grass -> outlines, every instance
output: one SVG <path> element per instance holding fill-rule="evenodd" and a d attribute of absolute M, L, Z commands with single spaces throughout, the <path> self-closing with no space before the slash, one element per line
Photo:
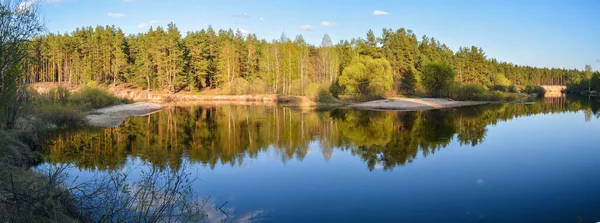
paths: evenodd
<path fill-rule="evenodd" d="M 126 181 L 127 175 L 120 172 L 111 173 L 83 183 L 67 182 L 70 178 L 64 172 L 67 166 L 53 166 L 33 171 L 32 166 L 41 161 L 40 156 L 35 152 L 42 140 L 42 135 L 50 129 L 44 126 L 55 125 L 59 127 L 70 128 L 84 125 L 85 114 L 92 109 L 129 102 L 120 99 L 101 89 L 94 87 L 85 87 L 76 92 L 72 93 L 63 88 L 55 88 L 44 94 L 31 93 L 17 124 L 18 128 L 7 130 L 0 129 L 0 222 L 183 222 L 187 221 L 196 222 L 206 217 L 203 209 L 203 204 L 191 191 L 192 179 L 185 169 L 161 171 L 153 168 L 142 174 L 140 180 L 135 182 Z"/>
<path fill-rule="evenodd" d="M 104 89 L 96 87 L 86 86 L 74 93 L 67 99 L 68 103 L 73 105 L 80 109 L 94 109 L 130 102 L 130 101 L 125 99 L 121 99 L 111 94 L 111 93 Z"/>
<path fill-rule="evenodd" d="M 36 117 L 48 125 L 53 128 L 70 128 L 79 127 L 85 125 L 85 117 L 87 112 L 94 109 L 130 102 L 129 100 L 121 99 L 111 94 L 106 90 L 98 87 L 90 86 L 86 86 L 72 93 L 61 87 L 51 89 L 48 93 L 33 95 L 29 110 L 32 111 L 31 115 Z"/>

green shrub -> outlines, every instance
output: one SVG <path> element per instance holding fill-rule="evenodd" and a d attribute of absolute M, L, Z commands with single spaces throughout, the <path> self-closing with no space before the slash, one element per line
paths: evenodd
<path fill-rule="evenodd" d="M 338 98 L 339 96 L 343 91 L 344 90 L 337 80 L 332 84 L 330 85 L 329 90 L 333 97 Z"/>
<path fill-rule="evenodd" d="M 36 106 L 36 113 L 39 118 L 43 121 L 47 123 L 51 123 L 56 125 L 59 127 L 75 127 L 81 125 L 84 121 L 85 115 L 77 108 L 73 106 L 56 103 L 52 103 L 50 104 L 40 104 Z"/>
<path fill-rule="evenodd" d="M 70 91 L 63 87 L 59 87 L 51 89 L 46 93 L 37 95 L 35 97 L 35 101 L 39 103 L 46 103 L 44 104 L 51 103 L 57 103 L 66 104 L 71 94 L 70 95 Z"/>
<path fill-rule="evenodd" d="M 467 83 L 457 88 L 456 90 L 453 98 L 457 100 L 481 100 L 480 98 L 485 96 L 484 94 L 485 90 L 484 88 L 476 84 L 472 83 Z"/>
<path fill-rule="evenodd" d="M 227 86 L 225 86 L 225 90 L 228 94 L 235 95 L 246 95 L 249 89 L 249 83 L 246 79 L 242 78 L 236 78 Z"/>
<path fill-rule="evenodd" d="M 250 88 L 248 93 L 253 94 L 263 94 L 268 92 L 269 90 L 268 84 L 263 80 L 259 78 L 257 78 L 252 80 L 251 79 L 250 84 L 251 88 Z"/>
<path fill-rule="evenodd" d="M 507 96 L 507 94 L 501 91 L 491 91 L 489 97 L 490 95 L 489 100 L 492 101 L 505 101 Z"/>
<path fill-rule="evenodd" d="M 435 97 L 445 97 L 450 96 L 452 91 L 456 74 L 451 65 L 443 64 L 428 64 L 423 67 L 423 70 L 421 76 L 421 81 L 424 87 L 426 88 L 429 95 Z"/>
<path fill-rule="evenodd" d="M 332 103 L 336 102 L 336 101 L 335 97 L 331 94 L 330 89 L 331 89 L 329 84 L 323 83 L 325 84 L 309 83 L 305 89 L 305 96 L 310 98 L 315 101 L 325 103 Z"/>
<path fill-rule="evenodd" d="M 507 92 L 509 91 L 509 87 L 504 85 L 494 85 L 490 87 L 490 90 L 496 91 Z"/>
<path fill-rule="evenodd" d="M 535 94 L 537 98 L 538 97 L 541 98 L 542 96 L 543 98 L 546 92 L 546 91 L 543 87 L 539 86 L 534 86 L 528 85 L 523 91 L 524 93 L 531 94 Z"/>
<path fill-rule="evenodd" d="M 317 101 L 323 103 L 336 103 L 336 99 L 335 98 L 331 93 L 329 89 L 331 89 L 326 85 L 328 84 L 323 84 L 319 87 L 318 92 Z"/>
<path fill-rule="evenodd" d="M 392 89 L 394 80 L 390 63 L 384 58 L 373 58 L 369 56 L 360 56 L 353 59 L 351 63 L 343 71 L 339 78 L 339 83 L 344 89 L 346 95 L 357 99 L 380 98 L 384 96 L 386 92 Z"/>
<path fill-rule="evenodd" d="M 318 83 L 309 83 L 306 87 L 304 91 L 305 96 L 311 98 L 311 99 L 315 99 L 318 97 L 319 93 L 319 89 L 320 87 Z"/>
<path fill-rule="evenodd" d="M 111 94 L 107 90 L 97 87 L 86 86 L 74 93 L 69 98 L 69 102 L 74 105 L 82 109 L 99 108 L 105 107 L 118 104 L 121 104 L 125 101 Z"/>

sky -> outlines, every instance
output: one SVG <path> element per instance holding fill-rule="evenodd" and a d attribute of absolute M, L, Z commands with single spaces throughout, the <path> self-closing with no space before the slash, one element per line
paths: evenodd
<path fill-rule="evenodd" d="M 475 45 L 482 48 L 488 57 L 517 64 L 541 67 L 572 68 L 583 69 L 586 64 L 591 64 L 595 71 L 600 69 L 600 0 L 383 0 L 210 0 L 24 0 L 38 2 L 49 32 L 71 32 L 80 26 L 114 25 L 131 34 L 147 31 L 150 26 L 165 26 L 170 22 L 174 22 L 183 34 L 211 26 L 216 29 L 230 29 L 254 33 L 261 39 L 279 39 L 282 33 L 291 38 L 301 34 L 308 43 L 319 45 L 325 32 L 331 36 L 334 43 L 344 39 L 364 38 L 370 28 L 379 36 L 383 28 L 410 28 L 420 39 L 422 35 L 433 37 L 456 51 L 460 47 Z"/>

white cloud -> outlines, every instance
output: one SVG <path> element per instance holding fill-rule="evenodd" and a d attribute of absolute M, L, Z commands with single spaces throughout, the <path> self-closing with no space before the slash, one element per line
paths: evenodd
<path fill-rule="evenodd" d="M 335 22 L 327 21 L 322 21 L 320 24 L 323 26 L 335 26 L 336 24 Z"/>
<path fill-rule="evenodd" d="M 308 31 L 315 30 L 315 27 L 314 27 L 310 25 L 303 25 L 299 26 L 300 29 Z"/>
<path fill-rule="evenodd" d="M 109 17 L 118 18 L 125 17 L 125 14 L 121 13 L 115 13 L 109 12 L 108 15 Z"/>
<path fill-rule="evenodd" d="M 260 21 L 263 22 L 265 21 L 263 17 L 260 17 Z"/>
<path fill-rule="evenodd" d="M 27 0 L 18 4 L 16 10 L 17 13 L 20 13 L 28 11 L 36 2 L 36 0 Z"/>
<path fill-rule="evenodd" d="M 241 34 L 246 35 L 250 34 L 251 33 L 247 30 L 240 28 L 236 30 L 239 31 Z"/>
<path fill-rule="evenodd" d="M 145 22 L 139 23 L 138 28 L 144 28 L 151 25 L 158 24 L 162 23 L 164 21 L 160 20 L 152 20 L 148 22 Z"/>
<path fill-rule="evenodd" d="M 373 15 L 388 15 L 389 13 L 385 11 L 379 10 L 374 10 L 373 13 Z"/>
<path fill-rule="evenodd" d="M 247 13 L 243 13 L 241 14 L 237 14 L 233 15 L 233 17 L 244 18 L 249 18 L 250 17 Z"/>

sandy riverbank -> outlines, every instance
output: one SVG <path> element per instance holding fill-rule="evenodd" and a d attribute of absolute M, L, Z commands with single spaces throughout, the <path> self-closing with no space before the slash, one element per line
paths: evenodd
<path fill-rule="evenodd" d="M 391 110 L 408 111 L 425 110 L 438 109 L 458 107 L 480 105 L 484 104 L 488 104 L 490 102 L 470 101 L 454 101 L 446 99 L 434 98 L 392 98 L 388 99 L 378 100 L 355 104 L 346 107 L 353 108 L 371 110 Z"/>
<path fill-rule="evenodd" d="M 98 109 L 92 112 L 87 116 L 88 124 L 95 127 L 109 128 L 119 126 L 126 118 L 133 116 L 142 116 L 150 114 L 160 110 L 164 108 L 164 105 L 146 102 L 135 102 L 137 103 L 119 105 Z"/>

